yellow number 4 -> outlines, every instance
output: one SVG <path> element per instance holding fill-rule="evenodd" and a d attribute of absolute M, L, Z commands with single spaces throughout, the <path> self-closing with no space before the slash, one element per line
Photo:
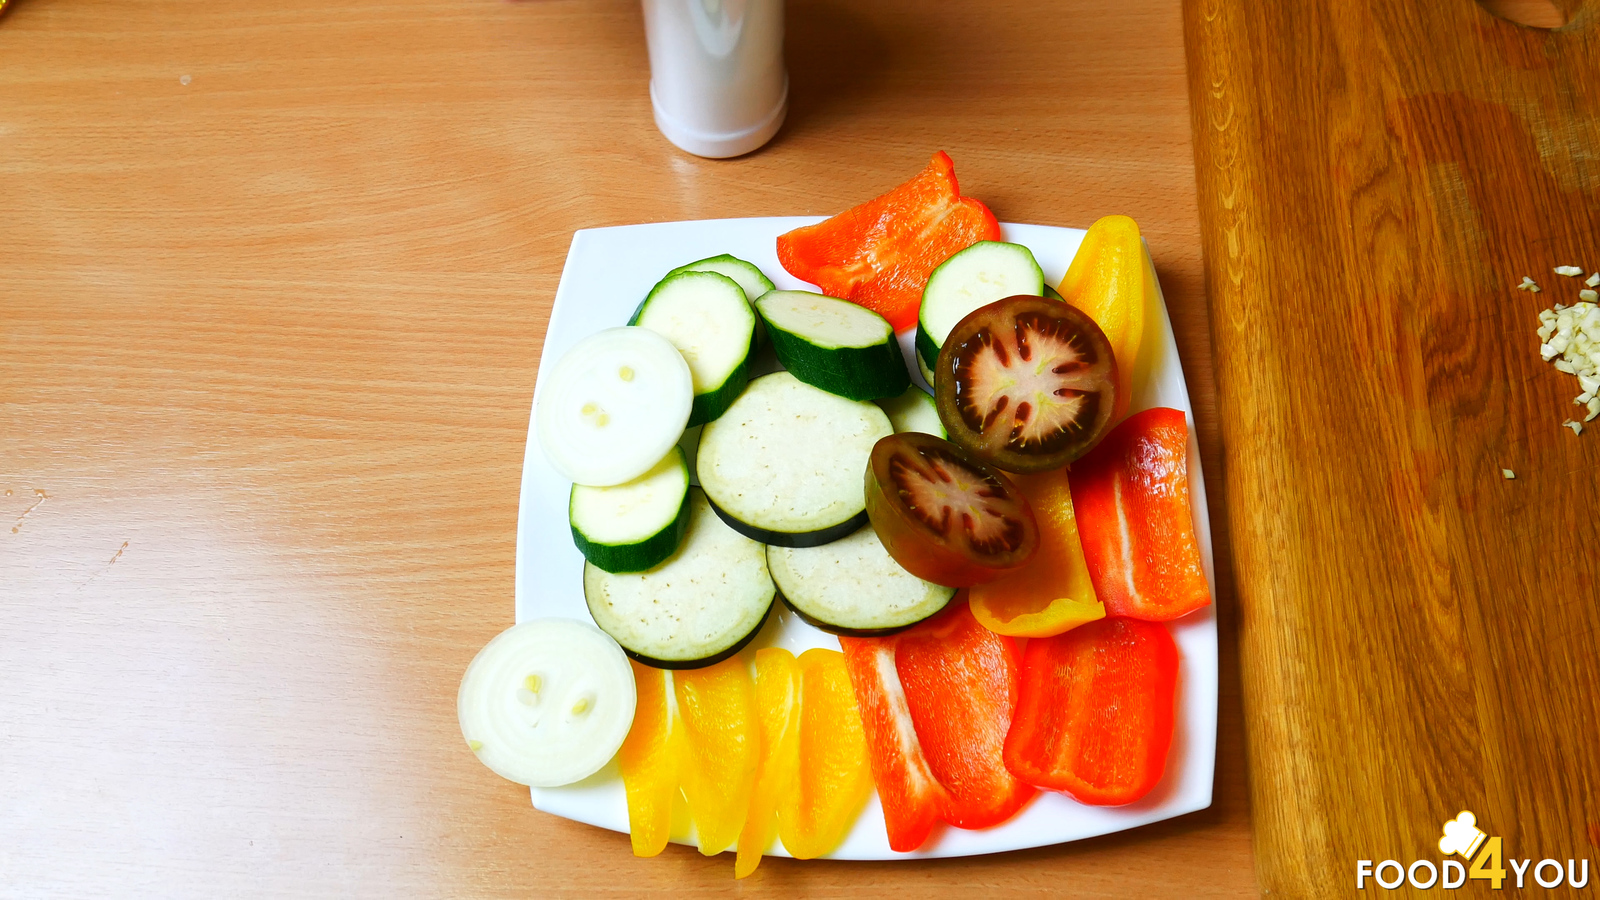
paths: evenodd
<path fill-rule="evenodd" d="M 1507 873 L 1502 864 L 1502 837 L 1488 837 L 1483 848 L 1468 870 L 1471 879 L 1485 879 L 1490 881 L 1493 890 L 1500 890 Z"/>

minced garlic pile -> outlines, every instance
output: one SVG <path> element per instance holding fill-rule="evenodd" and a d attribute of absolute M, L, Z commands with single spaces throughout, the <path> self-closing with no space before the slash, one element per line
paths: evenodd
<path fill-rule="evenodd" d="M 1579 291 L 1579 302 L 1569 307 L 1559 303 L 1539 313 L 1541 325 L 1538 331 L 1541 355 L 1559 371 L 1576 376 L 1583 391 L 1573 402 L 1586 408 L 1587 413 L 1583 421 L 1591 421 L 1600 415 L 1600 308 L 1595 287 L 1600 286 L 1600 273 L 1594 273 L 1585 282 L 1586 288 Z M 1554 270 L 1559 276 L 1576 277 L 1582 274 L 1582 269 L 1575 266 L 1558 266 Z M 1539 292 L 1540 288 L 1525 275 L 1518 289 Z M 1562 424 L 1579 434 L 1584 430 L 1582 423 L 1570 419 Z"/>

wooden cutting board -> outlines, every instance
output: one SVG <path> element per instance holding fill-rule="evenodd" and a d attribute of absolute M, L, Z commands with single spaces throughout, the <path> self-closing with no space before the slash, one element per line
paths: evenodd
<path fill-rule="evenodd" d="M 1552 274 L 1556 264 L 1600 269 L 1600 2 L 1568 2 L 1569 25 L 1550 32 L 1499 20 L 1470 0 L 1307 0 L 1288 4 L 1185 0 L 1199 195 L 1241 612 L 1239 622 L 1259 876 L 1264 890 L 1292 897 L 1349 895 L 1358 859 L 1438 862 L 1441 823 L 1468 808 L 1509 858 L 1591 859 L 1600 857 L 1600 418 L 1580 437 L 1560 425 L 1580 415 L 1578 382 L 1539 359 L 1536 313 L 1556 302 L 1574 304 L 1582 281 Z M 1545 289 L 1537 295 L 1513 289 L 1525 274 Z"/>

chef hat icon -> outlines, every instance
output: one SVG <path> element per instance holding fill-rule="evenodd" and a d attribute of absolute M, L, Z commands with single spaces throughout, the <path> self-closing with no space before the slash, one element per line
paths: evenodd
<path fill-rule="evenodd" d="M 1485 838 L 1485 833 L 1476 827 L 1475 815 L 1470 811 L 1462 810 L 1455 819 L 1445 821 L 1443 828 L 1443 834 L 1438 843 L 1440 851 L 1446 855 L 1457 854 L 1470 860 Z"/>

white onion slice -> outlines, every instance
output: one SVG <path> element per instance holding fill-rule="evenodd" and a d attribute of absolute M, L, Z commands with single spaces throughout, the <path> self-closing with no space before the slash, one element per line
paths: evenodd
<path fill-rule="evenodd" d="M 458 715 L 462 733 L 480 761 L 507 780 L 531 786 L 559 786 L 581 780 L 603 768 L 621 746 L 631 726 L 637 701 L 632 669 L 619 644 L 593 626 L 573 619 L 543 618 L 516 625 L 492 639 L 469 664 L 458 692 Z"/>
<path fill-rule="evenodd" d="M 603 330 L 583 340 L 564 355 L 538 385 L 535 416 L 538 439 L 547 458 L 561 474 L 579 485 L 606 487 L 628 482 L 649 470 L 676 444 L 687 423 L 693 399 L 693 385 L 689 367 L 670 340 L 646 328 L 624 326 Z"/>

